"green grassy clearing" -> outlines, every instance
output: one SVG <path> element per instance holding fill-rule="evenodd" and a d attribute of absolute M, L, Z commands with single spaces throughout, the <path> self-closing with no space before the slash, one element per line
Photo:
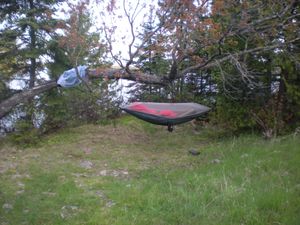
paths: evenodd
<path fill-rule="evenodd" d="M 256 136 L 242 136 L 237 138 L 217 139 L 218 132 L 207 128 L 196 132 L 188 125 L 179 127 L 172 133 L 167 132 L 165 128 L 148 124 L 129 117 L 123 117 L 115 127 L 110 125 L 104 126 L 88 125 L 72 129 L 67 129 L 44 139 L 39 148 L 19 149 L 2 143 L 0 165 L 0 224 L 73 224 L 117 224 L 121 225 L 132 224 L 201 224 L 205 225 L 226 224 L 288 224 L 300 224 L 300 136 L 289 136 L 267 142 Z M 201 151 L 200 156 L 193 156 L 187 153 L 191 148 Z"/>

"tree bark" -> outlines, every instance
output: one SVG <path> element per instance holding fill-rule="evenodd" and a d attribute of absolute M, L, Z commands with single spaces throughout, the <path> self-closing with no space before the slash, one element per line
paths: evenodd
<path fill-rule="evenodd" d="M 169 79 L 167 79 L 167 77 L 156 75 L 151 74 L 143 73 L 137 70 L 130 71 L 126 71 L 123 69 L 97 68 L 99 69 L 89 69 L 88 72 L 88 76 L 93 79 L 94 78 L 115 79 L 124 79 L 132 81 L 134 81 L 147 84 L 152 84 L 161 85 L 163 86 L 168 84 Z"/>
<path fill-rule="evenodd" d="M 133 71 L 128 74 L 128 73 L 121 69 L 107 69 L 100 68 L 96 69 L 88 69 L 87 71 L 89 78 L 94 79 L 100 78 L 109 79 L 118 79 L 120 78 L 138 82 L 149 84 L 153 84 L 166 85 L 168 81 L 164 78 L 159 76 L 146 74 L 142 73 L 138 71 Z M 39 85 L 34 87 L 16 94 L 0 103 L 0 119 L 9 113 L 15 106 L 19 104 L 27 101 L 31 99 L 35 96 L 40 94 L 57 86 L 56 81 L 50 81 L 46 83 L 41 85 Z"/>
<path fill-rule="evenodd" d="M 34 57 L 30 57 L 30 62 L 29 73 L 30 77 L 29 84 L 29 88 L 33 88 L 36 78 L 36 67 L 37 69 L 36 62 L 36 58 Z M 30 48 L 31 54 L 36 48 L 36 35 L 35 28 L 31 25 L 29 25 L 30 46 Z M 30 9 L 30 10 L 34 10 L 34 4 L 32 0 L 29 1 Z M 31 14 L 29 14 L 32 21 L 35 21 L 34 15 L 30 13 Z"/>
<path fill-rule="evenodd" d="M 20 103 L 26 102 L 27 101 L 31 99 L 35 96 L 42 93 L 55 87 L 57 87 L 57 85 L 56 81 L 50 81 L 46 83 L 21 92 L 16 94 L 0 103 L 0 119 L 9 113 L 13 107 L 14 107 Z"/>

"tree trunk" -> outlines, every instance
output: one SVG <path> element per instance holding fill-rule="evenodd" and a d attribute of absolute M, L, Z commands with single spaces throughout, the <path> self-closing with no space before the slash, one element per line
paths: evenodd
<path fill-rule="evenodd" d="M 35 81 L 36 77 L 36 58 L 34 57 L 30 57 L 30 64 L 29 73 L 30 77 L 29 84 L 29 88 L 33 88 L 34 86 Z M 30 46 L 30 48 L 31 54 L 36 48 L 36 35 L 35 28 L 31 25 L 29 25 Z M 34 10 L 34 4 L 32 0 L 29 1 L 30 9 L 30 10 Z M 32 21 L 35 21 L 34 14 L 32 16 L 31 13 L 30 13 Z"/>
<path fill-rule="evenodd" d="M 55 87 L 57 87 L 57 85 L 56 81 L 50 81 L 46 83 L 21 92 L 16 94 L 0 103 L 0 119 L 9 113 L 13 107 L 14 107 L 20 103 L 25 102 L 31 99 L 35 96 L 46 91 L 51 89 Z"/>

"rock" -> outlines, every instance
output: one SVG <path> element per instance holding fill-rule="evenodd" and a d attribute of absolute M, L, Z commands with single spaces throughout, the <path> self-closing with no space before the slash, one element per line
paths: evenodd
<path fill-rule="evenodd" d="M 201 152 L 194 149 L 192 149 L 188 151 L 189 153 L 190 154 L 194 156 L 200 155 Z"/>
<path fill-rule="evenodd" d="M 24 213 L 26 214 L 30 212 L 29 211 L 28 209 L 24 209 L 23 212 Z"/>
<path fill-rule="evenodd" d="M 241 154 L 241 158 L 247 158 L 249 155 L 246 153 L 242 155 Z"/>
<path fill-rule="evenodd" d="M 92 153 L 92 149 L 91 148 L 87 148 L 87 147 L 83 149 L 83 152 L 86 154 L 91 154 Z"/>
<path fill-rule="evenodd" d="M 11 176 L 11 178 L 15 180 L 18 179 L 26 178 L 30 179 L 32 177 L 28 174 L 21 174 L 17 173 Z"/>
<path fill-rule="evenodd" d="M 117 204 L 113 201 L 111 200 L 109 200 L 106 204 L 105 206 L 109 208 Z"/>
<path fill-rule="evenodd" d="M 23 188 L 25 187 L 25 184 L 21 182 L 19 182 L 18 181 L 17 186 Z"/>
<path fill-rule="evenodd" d="M 43 195 L 48 195 L 46 196 L 52 197 L 56 196 L 56 193 L 54 192 L 42 192 Z"/>
<path fill-rule="evenodd" d="M 99 175 L 102 176 L 107 176 L 107 170 L 104 170 L 100 171 Z"/>
<path fill-rule="evenodd" d="M 103 170 L 98 173 L 101 176 L 106 176 L 121 177 L 127 177 L 129 174 L 130 173 L 126 170 Z"/>
<path fill-rule="evenodd" d="M 16 195 L 19 195 L 24 193 L 24 190 L 20 190 L 16 192 Z"/>
<path fill-rule="evenodd" d="M 93 163 L 89 161 L 82 161 L 80 164 L 80 166 L 86 169 L 91 169 L 93 167 Z"/>
<path fill-rule="evenodd" d="M 87 174 L 83 173 L 72 173 L 72 175 L 78 178 L 81 177 L 89 177 Z"/>
<path fill-rule="evenodd" d="M 216 164 L 217 164 L 221 163 L 221 160 L 217 159 L 213 159 L 211 162 L 211 163 Z"/>
<path fill-rule="evenodd" d="M 65 219 L 70 218 L 76 215 L 79 209 L 77 206 L 67 205 L 65 207 L 64 205 L 61 209 L 61 214 L 60 212 L 61 218 Z"/>
<path fill-rule="evenodd" d="M 6 210 L 12 210 L 13 209 L 13 205 L 8 203 L 4 203 L 6 204 L 3 204 L 2 208 Z"/>
<path fill-rule="evenodd" d="M 106 197 L 103 191 L 99 190 L 95 192 L 96 195 L 103 199 L 107 198 Z"/>

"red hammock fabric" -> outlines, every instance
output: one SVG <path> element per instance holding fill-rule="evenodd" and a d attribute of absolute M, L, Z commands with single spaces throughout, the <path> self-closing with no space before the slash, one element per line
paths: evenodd
<path fill-rule="evenodd" d="M 146 105 L 145 104 L 136 102 L 136 103 L 131 104 L 128 108 L 135 111 L 141 112 L 158 116 L 162 116 L 170 118 L 174 118 L 178 115 L 172 110 L 159 110 L 150 108 Z"/>
<path fill-rule="evenodd" d="M 132 115 L 138 118 L 154 124 L 162 125 L 171 126 L 182 123 L 187 122 L 200 116 L 204 114 L 211 109 L 205 106 L 195 103 L 165 103 L 143 102 L 135 102 L 121 108 L 123 110 Z"/>

